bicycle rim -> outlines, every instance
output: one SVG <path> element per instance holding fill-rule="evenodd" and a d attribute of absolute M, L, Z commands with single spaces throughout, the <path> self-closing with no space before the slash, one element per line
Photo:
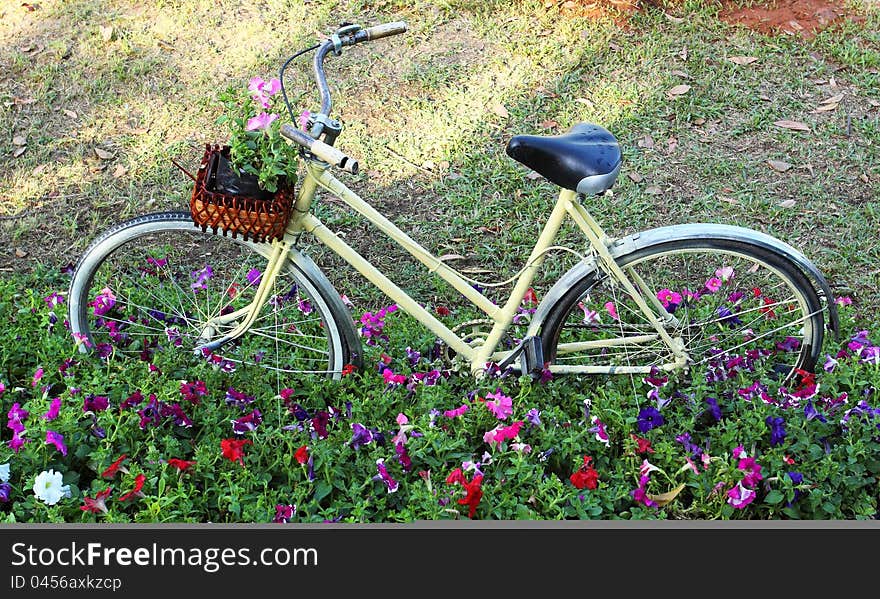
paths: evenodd
<path fill-rule="evenodd" d="M 237 370 L 274 371 L 278 377 L 294 373 L 340 374 L 349 360 L 359 356 L 349 347 L 354 328 L 336 293 L 328 283 L 314 281 L 287 258 L 255 321 L 245 334 L 212 350 L 204 347 L 207 342 L 222 338 L 236 327 L 258 290 L 271 246 L 205 233 L 193 225 L 187 213 L 168 213 L 137 218 L 119 226 L 102 236 L 84 253 L 71 283 L 71 329 L 83 344 L 103 357 L 120 356 L 144 361 L 183 378 L 190 369 L 202 364 L 229 371 Z"/>
<path fill-rule="evenodd" d="M 685 350 L 689 363 L 687 369 L 704 377 L 708 383 L 734 378 L 739 371 L 787 382 L 798 370 L 811 371 L 816 363 L 823 336 L 823 315 L 819 299 L 811 283 L 786 259 L 765 250 L 733 241 L 706 239 L 671 242 L 649 247 L 618 259 L 618 263 L 658 313 L 668 312 L 666 331 Z M 541 330 L 545 353 L 552 363 L 575 370 L 582 365 L 617 368 L 621 372 L 647 372 L 653 368 L 671 370 L 675 355 L 633 299 L 608 276 L 593 271 L 571 287 L 551 312 Z"/>

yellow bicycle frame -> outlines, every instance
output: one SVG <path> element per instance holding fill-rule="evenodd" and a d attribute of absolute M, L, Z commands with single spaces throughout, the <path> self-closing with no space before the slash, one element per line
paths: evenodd
<path fill-rule="evenodd" d="M 502 362 L 513 350 L 496 351 L 496 347 L 511 324 L 524 297 L 566 217 L 570 217 L 584 233 L 604 268 L 636 302 L 657 333 L 638 337 L 604 340 L 600 342 L 603 346 L 643 343 L 660 339 L 671 349 L 676 358 L 675 362 L 659 367 L 669 369 L 685 365 L 687 356 L 680 341 L 670 338 L 663 323 L 671 318 L 656 299 L 645 301 L 653 296 L 634 272 L 628 277 L 611 256 L 607 244 L 611 241 L 579 201 L 575 192 L 563 189 L 506 301 L 500 307 L 478 291 L 459 273 L 411 238 L 333 175 L 327 163 L 310 157 L 305 159 L 306 171 L 283 241 L 276 241 L 261 286 L 270 287 L 279 269 L 277 262 L 284 259 L 287 247 L 292 247 L 301 232 L 309 233 L 348 263 L 405 311 L 437 336 L 469 364 L 472 373 L 479 377 L 490 362 Z M 493 325 L 484 341 L 475 347 L 468 344 L 320 221 L 309 209 L 319 187 L 325 189 L 365 218 L 375 227 L 435 274 L 448 283 L 492 321 Z M 551 366 L 550 372 L 613 373 L 648 373 L 649 367 Z M 569 344 L 573 347 L 560 347 L 559 352 L 583 350 L 583 344 Z M 259 309 L 259 302 L 250 308 L 255 311 Z"/>

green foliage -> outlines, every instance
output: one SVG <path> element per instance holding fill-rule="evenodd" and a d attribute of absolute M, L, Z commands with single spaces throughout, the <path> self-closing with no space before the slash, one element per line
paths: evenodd
<path fill-rule="evenodd" d="M 10 501 L 0 504 L 0 522 L 270 522 L 278 505 L 296 505 L 293 521 L 405 522 L 469 517 L 465 485 L 447 480 L 459 468 L 469 485 L 482 472 L 481 495 L 473 510 L 475 519 L 867 519 L 876 517 L 880 447 L 878 399 L 880 371 L 871 354 L 868 331 L 857 331 L 850 306 L 842 306 L 844 334 L 839 343 L 828 342 L 828 369 L 816 375 L 817 389 L 789 389 L 761 380 L 772 402 L 747 397 L 746 389 L 755 383 L 745 371 L 723 383 L 705 383 L 701 377 L 672 377 L 662 389 L 664 425 L 642 432 L 638 428 L 639 410 L 654 403 L 644 398 L 651 386 L 630 377 L 559 377 L 546 383 L 504 375 L 478 380 L 451 372 L 430 356 L 431 339 L 412 319 L 398 311 L 386 316 L 387 344 L 367 345 L 366 368 L 338 381 L 308 378 L 283 381 L 288 390 L 278 393 L 273 377 L 199 366 L 182 379 L 138 361 L 79 354 L 64 324 L 64 302 L 53 306 L 44 299 L 67 283 L 64 275 L 43 270 L 32 277 L 13 276 L 0 282 L 0 316 L 7 325 L 0 333 L 2 359 L 0 404 L 5 415 L 15 404 L 27 411 L 25 444 L 17 453 L 9 448 L 10 427 L 0 430 L 0 465 L 9 464 Z M 32 491 L 36 475 L 50 469 L 61 473 L 70 495 L 49 506 Z M 189 426 L 168 415 L 140 428 L 149 396 L 166 406 L 178 403 L 191 421 Z M 597 488 L 576 488 L 571 479 L 588 455 L 598 475 Z M 511 397 L 512 414 L 500 421 L 486 406 L 487 395 L 498 392 Z M 253 431 L 235 436 L 230 422 L 255 409 L 262 413 L 262 423 Z M 485 441 L 487 431 L 522 420 L 517 438 L 495 445 Z M 727 495 L 741 481 L 755 492 L 750 502 L 737 509 Z M 180 383 L 203 380 L 208 393 L 191 402 L 184 399 Z M 240 461 L 223 455 L 222 440 L 247 439 Z M 767 417 L 783 417 L 785 438 L 774 445 Z M 242 408 L 225 400 L 230 387 L 255 398 Z M 63 434 L 67 456 L 44 441 L 48 429 Z M 86 397 L 107 396 L 108 409 L 84 412 Z M 80 509 L 109 488 L 105 512 Z M 353 443 L 355 423 L 372 431 L 372 440 L 360 445 Z M 386 384 L 379 370 L 387 368 L 407 378 L 404 384 Z M 437 370 L 437 385 L 426 385 L 410 375 Z M 646 470 L 645 494 L 656 506 L 637 501 L 634 495 Z M 391 493 L 376 465 L 381 459 L 397 486 Z M 715 397 L 723 415 L 717 422 L 707 410 L 706 398 Z M 43 419 L 55 396 L 63 402 L 57 419 Z M 760 478 L 752 485 L 744 458 L 754 458 Z M 404 438 L 410 467 L 397 459 L 396 442 Z M 145 477 L 141 494 L 119 501 L 134 488 L 139 474 Z M 145 400 L 132 408 L 122 404 L 138 390 Z M 595 418 L 605 424 L 607 443 L 598 437 Z M 119 472 L 101 476 L 124 453 Z M 442 414 L 463 405 L 469 408 L 456 418 Z M 324 413 L 326 436 L 312 422 Z M 194 462 L 189 469 L 177 469 L 174 459 Z M 699 451 L 684 445 L 684 434 Z"/>
<path fill-rule="evenodd" d="M 278 117 L 280 113 L 287 114 L 279 93 L 263 96 L 269 107 L 262 107 L 247 89 L 233 86 L 218 94 L 218 99 L 224 111 L 217 119 L 217 123 L 226 127 L 229 132 L 230 157 L 232 165 L 238 172 L 256 176 L 260 187 L 268 191 L 275 192 L 282 183 L 292 188 L 297 179 L 298 150 L 290 145 L 281 135 L 280 128 L 285 119 Z M 249 120 L 261 116 L 273 119 L 266 125 L 256 129 L 248 126 Z"/>

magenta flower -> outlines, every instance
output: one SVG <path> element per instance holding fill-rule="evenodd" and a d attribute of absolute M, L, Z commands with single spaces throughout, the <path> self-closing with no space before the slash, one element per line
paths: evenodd
<path fill-rule="evenodd" d="M 247 120 L 246 129 L 247 131 L 266 130 L 272 122 L 279 118 L 279 114 L 262 112 L 258 115 Z"/>
<path fill-rule="evenodd" d="M 507 440 L 515 439 L 519 433 L 520 429 L 524 423 L 523 421 L 517 421 L 508 426 L 499 426 L 485 433 L 483 438 L 486 443 L 492 445 L 498 445 Z"/>
<path fill-rule="evenodd" d="M 95 316 L 102 316 L 111 310 L 116 305 L 116 298 L 112 291 L 108 288 L 104 287 L 90 304 L 93 307 Z"/>
<path fill-rule="evenodd" d="M 90 412 L 95 413 L 106 410 L 109 406 L 109 398 L 102 396 L 87 395 L 84 399 L 83 406 L 83 412 Z"/>
<path fill-rule="evenodd" d="M 60 397 L 57 397 L 52 399 L 49 410 L 44 414 L 43 414 L 42 418 L 48 421 L 51 421 L 58 417 L 62 403 Z"/>
<path fill-rule="evenodd" d="M 714 293 L 720 290 L 722 284 L 722 280 L 716 277 L 710 277 L 705 283 L 705 289 L 709 291 L 710 293 Z"/>
<path fill-rule="evenodd" d="M 44 373 L 44 369 L 40 366 L 35 372 L 32 379 L 32 387 L 35 387 L 42 377 L 43 377 Z"/>
<path fill-rule="evenodd" d="M 469 410 L 469 405 L 464 404 L 458 408 L 451 410 L 447 410 L 443 413 L 445 417 L 452 418 L 459 417 Z"/>
<path fill-rule="evenodd" d="M 682 302 L 682 295 L 669 289 L 663 289 L 657 292 L 657 297 L 663 306 L 665 308 L 671 312 Z"/>
<path fill-rule="evenodd" d="M 388 494 L 389 493 L 393 493 L 397 491 L 399 487 L 399 483 L 392 478 L 387 469 L 384 463 L 384 458 L 379 458 L 376 462 L 378 473 L 374 478 L 374 480 L 380 480 L 386 484 Z"/>
<path fill-rule="evenodd" d="M 276 523 L 288 523 L 293 517 L 296 512 L 296 505 L 289 505 L 279 504 L 275 506 L 276 513 L 273 522 Z"/>
<path fill-rule="evenodd" d="M 385 368 L 382 373 L 384 381 L 388 386 L 395 386 L 400 385 L 406 382 L 406 376 L 399 374 L 395 374 L 391 369 Z"/>
<path fill-rule="evenodd" d="M 757 494 L 754 490 L 744 487 L 742 482 L 738 482 L 733 488 L 728 491 L 727 495 L 729 504 L 738 509 L 743 509 L 755 499 Z"/>
<path fill-rule="evenodd" d="M 615 320 L 619 320 L 619 319 L 614 302 L 608 301 L 604 306 L 609 315 Z"/>
<path fill-rule="evenodd" d="M 842 306 L 851 305 L 852 301 L 850 297 L 846 296 L 842 296 L 835 298 L 835 300 L 834 300 L 836 304 Z"/>
<path fill-rule="evenodd" d="M 63 456 L 67 456 L 67 448 L 64 443 L 64 439 L 63 435 L 57 432 L 51 430 L 47 430 L 46 435 L 46 444 L 52 444 Z"/>
<path fill-rule="evenodd" d="M 502 420 L 513 414 L 512 398 L 502 393 L 500 389 L 496 389 L 495 393 L 490 393 L 485 396 L 487 400 L 485 403 L 486 407 L 490 410 L 497 419 Z"/>
<path fill-rule="evenodd" d="M 635 502 L 640 503 L 648 507 L 657 507 L 657 503 L 649 497 L 647 491 L 647 485 L 650 480 L 648 473 L 640 476 L 638 487 L 634 490 L 630 492 Z"/>

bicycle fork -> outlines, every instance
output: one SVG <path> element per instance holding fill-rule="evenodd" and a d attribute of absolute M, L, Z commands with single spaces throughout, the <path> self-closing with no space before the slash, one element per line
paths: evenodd
<path fill-rule="evenodd" d="M 212 351 L 244 334 L 256 321 L 261 308 L 267 300 L 274 283 L 286 260 L 290 246 L 290 242 L 285 240 L 274 240 L 265 270 L 252 300 L 247 306 L 226 314 L 221 314 L 207 320 L 199 337 L 200 342 L 194 349 L 194 353 L 200 353 L 204 350 Z M 236 321 L 240 321 L 234 329 L 218 339 L 212 339 L 218 332 L 223 325 L 227 325 Z"/>

